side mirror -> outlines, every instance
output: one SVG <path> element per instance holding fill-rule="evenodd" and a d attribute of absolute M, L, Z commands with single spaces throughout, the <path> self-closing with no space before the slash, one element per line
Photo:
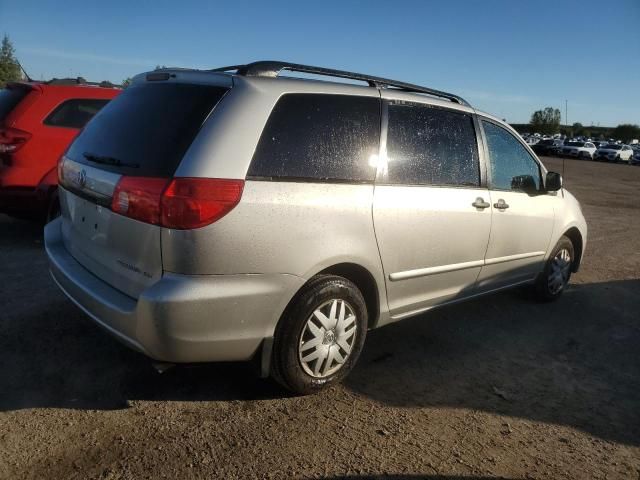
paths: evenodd
<path fill-rule="evenodd" d="M 538 193 L 538 190 L 533 176 L 529 175 L 521 175 L 512 178 L 511 185 L 511 190 L 521 191 L 531 195 Z"/>
<path fill-rule="evenodd" d="M 553 172 L 548 172 L 546 175 L 545 184 L 545 188 L 547 192 L 559 191 L 562 187 L 562 177 L 559 173 Z"/>

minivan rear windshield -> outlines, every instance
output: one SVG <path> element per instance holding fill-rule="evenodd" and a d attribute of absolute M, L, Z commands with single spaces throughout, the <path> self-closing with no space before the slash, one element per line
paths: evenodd
<path fill-rule="evenodd" d="M 0 90 L 0 122 L 1 124 L 4 120 L 18 104 L 29 92 L 31 88 L 27 88 L 15 86 L 11 86 Z"/>
<path fill-rule="evenodd" d="M 75 161 L 95 166 L 104 170 L 135 176 L 150 176 L 169 177 L 173 175 L 186 151 L 211 111 L 228 89 L 217 86 L 173 83 L 146 83 L 130 86 L 108 104 L 89 122 L 69 148 L 67 156 Z"/>

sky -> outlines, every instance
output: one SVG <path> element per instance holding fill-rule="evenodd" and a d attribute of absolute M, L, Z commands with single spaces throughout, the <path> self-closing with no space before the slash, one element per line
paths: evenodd
<path fill-rule="evenodd" d="M 486 0 L 406 1 L 291 1 L 266 0 L 253 2 L 237 0 L 216 1 L 74 0 L 54 1 L 0 0 L 0 34 L 9 34 L 19 59 L 32 79 L 82 76 L 91 81 L 119 81 L 159 65 L 204 68 L 275 59 L 361 72 L 415 83 L 459 94 L 477 108 L 514 123 L 527 123 L 533 111 L 549 106 L 560 108 L 565 122 L 565 99 L 568 105 L 568 122 L 589 125 L 613 126 L 623 123 L 640 124 L 640 0 L 538 0 L 534 2 Z"/>

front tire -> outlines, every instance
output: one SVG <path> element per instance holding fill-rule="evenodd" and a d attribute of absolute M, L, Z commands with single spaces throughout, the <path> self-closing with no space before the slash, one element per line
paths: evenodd
<path fill-rule="evenodd" d="M 553 301 L 559 298 L 565 290 L 571 276 L 571 272 L 575 257 L 574 247 L 570 239 L 565 236 L 562 236 L 552 251 L 545 265 L 545 268 L 536 281 L 535 288 L 536 297 L 542 301 Z"/>
<path fill-rule="evenodd" d="M 340 381 L 349 373 L 355 364 L 363 348 L 368 324 L 368 314 L 365 301 L 359 289 L 348 279 L 332 275 L 318 275 L 310 280 L 298 294 L 287 308 L 276 329 L 273 348 L 272 369 L 272 377 L 286 389 L 299 394 L 312 394 Z"/>

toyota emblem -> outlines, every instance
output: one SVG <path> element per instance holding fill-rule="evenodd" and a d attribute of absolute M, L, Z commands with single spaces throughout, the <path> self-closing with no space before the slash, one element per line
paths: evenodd
<path fill-rule="evenodd" d="M 86 184 L 86 171 L 83 169 L 79 171 L 77 175 L 76 182 L 80 187 L 84 187 Z"/>

